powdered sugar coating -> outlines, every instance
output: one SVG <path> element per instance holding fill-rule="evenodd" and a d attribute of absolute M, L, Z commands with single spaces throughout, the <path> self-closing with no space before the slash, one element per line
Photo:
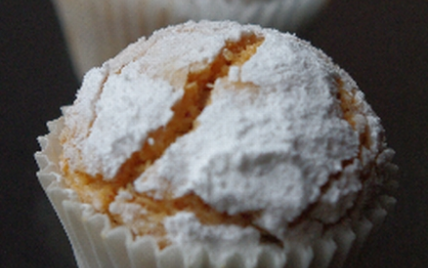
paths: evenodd
<path fill-rule="evenodd" d="M 91 131 L 82 150 L 82 159 L 87 165 L 86 171 L 90 174 L 94 175 L 100 173 L 104 175 L 106 179 L 112 178 L 117 172 L 122 163 L 130 157 L 131 153 L 138 150 L 149 132 L 167 123 L 171 118 L 173 114 L 169 108 L 181 97 L 182 91 L 174 91 L 171 85 L 161 80 L 150 79 L 145 75 L 137 72 L 131 68 L 124 68 L 122 75 L 111 75 L 105 84 L 99 100 L 96 106 L 97 117 L 92 126 Z M 156 88 L 156 95 L 152 94 L 153 88 Z"/>
<path fill-rule="evenodd" d="M 343 171 L 342 161 L 357 159 L 360 144 L 359 133 L 345 120 L 337 98 L 338 88 L 336 78 L 350 79 L 322 53 L 293 36 L 272 31 L 264 31 L 264 41 L 255 54 L 241 67 L 232 67 L 229 73 L 230 77 L 216 81 L 211 97 L 211 102 L 198 118 L 198 127 L 172 144 L 160 159 L 135 182 L 136 190 L 142 192 L 162 191 L 166 180 L 174 187 L 176 197 L 194 192 L 207 203 L 218 210 L 233 215 L 250 211 L 263 211 L 258 221 L 258 225 L 279 237 L 284 237 L 288 223 L 293 221 L 311 204 L 321 198 L 320 188 L 329 181 L 330 176 Z M 335 200 L 330 203 L 341 202 L 340 198 L 335 198 L 339 193 L 332 190 L 323 199 Z M 342 191 L 344 196 L 358 192 L 361 187 L 350 186 Z M 360 166 L 356 163 L 346 169 L 358 178 Z M 236 80 L 248 84 L 252 90 L 242 90 L 235 85 Z M 335 209 L 335 219 L 341 217 L 346 209 Z"/>
<path fill-rule="evenodd" d="M 92 175 L 101 174 L 107 180 L 113 177 L 123 162 L 134 152 L 138 150 L 151 131 L 166 124 L 172 117 L 171 107 L 183 96 L 183 88 L 189 72 L 205 68 L 220 52 L 227 42 L 239 40 L 243 36 L 252 33 L 264 39 L 254 55 L 242 65 L 230 67 L 228 76 L 216 79 L 209 103 L 197 118 L 197 127 L 174 142 L 166 150 L 134 183 L 135 191 L 162 199 L 168 190 L 177 198 L 193 193 L 216 210 L 232 215 L 257 212 L 261 216 L 253 223 L 283 241 L 287 239 L 290 224 L 305 213 L 310 206 L 315 206 L 306 219 L 331 224 L 340 219 L 355 203 L 363 186 L 361 176 L 367 176 L 369 182 L 377 179 L 375 173 L 370 173 L 379 154 L 386 149 L 379 120 L 364 99 L 353 80 L 320 51 L 292 35 L 253 26 L 243 26 L 230 22 L 189 23 L 160 31 L 148 40 L 139 40 L 144 49 L 135 49 L 138 43 L 99 69 L 91 71 L 75 105 L 67 110 L 66 121 L 70 137 L 64 149 L 72 167 L 79 168 Z M 164 221 L 170 240 L 183 244 L 206 240 L 206 231 L 221 240 L 224 226 L 204 228 L 191 213 L 179 214 Z M 338 96 L 340 89 L 353 95 L 353 125 L 346 119 Z M 363 145 L 360 136 L 366 132 L 370 145 Z M 247 236 L 245 228 L 233 226 L 242 237 Z M 85 118 L 85 130 L 80 132 L 80 118 Z M 136 211 L 125 207 L 122 213 L 124 218 L 129 218 L 126 211 Z M 90 81 L 102 78 L 106 79 L 103 84 Z M 113 205 L 110 212 L 121 213 Z"/>
<path fill-rule="evenodd" d="M 164 31 L 160 31 L 148 41 L 142 39 L 136 44 L 132 45 L 115 58 L 105 63 L 102 68 L 94 68 L 86 75 L 84 83 L 78 94 L 74 105 L 67 110 L 66 121 L 66 127 L 71 130 L 68 134 L 68 141 L 64 148 L 64 154 L 73 169 L 82 169 L 90 175 L 101 174 L 107 180 L 113 178 L 122 164 L 131 154 L 139 149 L 149 132 L 165 125 L 171 118 L 173 114 L 170 108 L 182 97 L 184 84 L 190 71 L 195 71 L 209 64 L 225 44 L 226 41 L 236 41 L 243 35 L 248 34 L 250 29 L 240 29 L 229 24 L 222 26 L 219 22 L 217 29 L 201 28 L 196 31 L 191 31 L 188 27 L 180 26 Z M 189 46 L 179 44 L 191 44 L 196 49 L 189 53 Z M 212 30 L 216 31 L 217 35 L 211 35 Z"/>
<path fill-rule="evenodd" d="M 180 212 L 171 217 L 167 217 L 163 222 L 168 233 L 168 238 L 175 244 L 182 245 L 184 251 L 189 253 L 186 260 L 189 263 L 193 263 L 193 260 L 202 249 L 207 250 L 210 258 L 218 263 L 224 263 L 227 258 L 234 254 L 247 254 L 252 257 L 245 259 L 246 267 L 252 267 L 256 264 L 257 258 L 261 251 L 261 247 L 258 247 L 260 236 L 259 232 L 252 227 L 242 228 L 238 226 L 228 225 L 207 226 L 200 223 L 198 219 L 191 213 L 187 212 Z"/>

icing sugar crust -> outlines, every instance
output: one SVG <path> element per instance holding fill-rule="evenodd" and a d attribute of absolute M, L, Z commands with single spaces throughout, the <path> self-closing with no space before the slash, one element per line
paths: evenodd
<path fill-rule="evenodd" d="M 196 127 L 173 142 L 160 157 L 133 182 L 134 191 L 160 199 L 169 192 L 176 198 L 191 194 L 197 195 L 207 204 L 217 210 L 232 215 L 243 213 L 261 213 L 254 225 L 284 241 L 293 223 L 303 218 L 327 224 L 335 223 L 360 201 L 360 193 L 378 179 L 373 169 L 384 164 L 380 159 L 391 159 L 378 156 L 386 149 L 379 120 L 365 101 L 362 93 L 351 78 L 320 51 L 292 35 L 253 26 L 243 26 L 230 22 L 191 22 L 159 31 L 147 40 L 142 39 L 102 66 L 89 72 L 74 104 L 65 111 L 66 129 L 63 133 L 64 157 L 72 169 L 81 170 L 93 176 L 100 175 L 107 181 L 112 179 L 126 160 L 139 149 L 152 131 L 166 125 L 173 115 L 171 108 L 184 94 L 183 88 L 189 73 L 203 69 L 215 59 L 227 42 L 236 41 L 246 35 L 254 34 L 264 39 L 253 56 L 240 66 L 232 66 L 227 75 L 215 80 L 209 102 L 198 117 Z M 189 220 L 189 229 L 197 226 L 194 217 L 181 213 L 165 219 L 165 226 L 172 241 L 195 240 L 190 237 L 184 238 L 176 232 L 176 226 L 186 226 L 182 221 Z M 123 218 L 130 218 L 132 209 L 123 209 Z M 120 207 L 120 198 L 112 203 L 111 209 Z M 230 229 L 219 225 L 227 233 Z"/>
<path fill-rule="evenodd" d="M 215 27 L 199 27 L 189 24 L 159 31 L 147 41 L 143 38 L 131 45 L 116 57 L 106 63 L 100 68 L 94 68 L 85 75 L 84 83 L 78 93 L 74 105 L 67 109 L 66 122 L 66 127 L 70 132 L 63 135 L 71 146 L 65 145 L 65 157 L 70 160 L 71 169 L 83 169 L 91 175 L 102 174 L 105 179 L 113 178 L 120 166 L 132 153 L 140 148 L 142 142 L 150 131 L 166 124 L 173 117 L 170 108 L 183 96 L 183 87 L 190 72 L 195 72 L 209 64 L 224 46 L 226 41 L 236 41 L 243 35 L 247 34 L 253 29 L 261 30 L 256 27 L 250 27 L 241 30 L 237 25 L 228 23 L 220 23 Z M 216 34 L 212 35 L 213 30 Z"/>

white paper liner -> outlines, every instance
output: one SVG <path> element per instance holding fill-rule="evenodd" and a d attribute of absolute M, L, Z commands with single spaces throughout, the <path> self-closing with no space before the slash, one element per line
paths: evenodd
<path fill-rule="evenodd" d="M 209 257 L 209 253 L 203 247 L 192 263 L 186 263 L 186 254 L 178 245 L 172 245 L 162 250 L 159 249 L 154 238 L 149 236 L 141 237 L 133 237 L 128 229 L 124 227 L 112 227 L 107 216 L 95 212 L 90 205 L 80 203 L 73 191 L 65 188 L 62 181 L 58 164 L 58 159 L 61 152 L 58 136 L 63 126 L 63 118 L 48 123 L 50 133 L 38 139 L 43 151 L 34 154 L 40 169 L 37 174 L 42 185 L 64 227 L 72 246 L 78 266 L 82 268 L 103 268 L 107 267 L 128 268 L 144 267 L 149 268 L 165 268 L 169 267 L 180 268 L 190 267 L 255 268 L 338 268 L 342 266 L 349 255 L 356 254 L 368 235 L 381 225 L 386 214 L 386 210 L 394 205 L 395 199 L 388 196 L 383 196 L 378 199 L 375 207 L 368 211 L 362 219 L 351 224 L 336 224 L 315 241 L 307 242 L 292 240 L 281 249 L 275 246 L 259 245 L 260 250 L 255 265 L 247 266 L 245 260 L 250 257 L 238 252 L 230 252 L 230 257 L 223 263 L 219 263 Z"/>
<path fill-rule="evenodd" d="M 272 27 L 285 31 L 293 31 L 305 23 L 322 9 L 329 0 L 273 0 L 269 1 L 257 0 L 214 0 L 130 0 L 54 0 L 53 2 L 62 26 L 76 72 L 80 79 L 91 68 L 99 65 L 116 54 L 128 44 L 135 41 L 142 36 L 148 36 L 157 29 L 191 20 L 233 20 L 243 23 L 259 24 L 265 27 Z"/>

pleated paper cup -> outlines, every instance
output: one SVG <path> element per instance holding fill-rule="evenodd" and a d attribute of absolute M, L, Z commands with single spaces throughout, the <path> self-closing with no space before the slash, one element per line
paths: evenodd
<path fill-rule="evenodd" d="M 258 0 L 197 0 L 68 0 L 53 0 L 54 4 L 64 32 L 76 73 L 80 79 L 91 68 L 99 65 L 116 54 L 130 43 L 143 36 L 148 36 L 157 29 L 191 20 L 233 20 L 242 23 L 260 24 L 265 27 L 271 27 L 286 31 L 293 31 L 304 24 L 322 9 L 329 0 L 272 0 L 268 1 Z"/>
<path fill-rule="evenodd" d="M 68 189 L 64 183 L 59 164 L 59 158 L 62 153 L 59 136 L 65 120 L 62 118 L 48 123 L 50 133 L 38 139 L 42 150 L 35 155 L 40 170 L 37 174 L 41 184 L 52 204 L 70 240 L 78 266 L 82 268 L 105 268 L 109 267 L 132 268 L 142 267 L 149 268 L 185 267 L 242 268 L 340 268 L 349 256 L 355 255 L 370 233 L 381 225 L 387 209 L 393 206 L 395 199 L 388 196 L 381 196 L 377 199 L 367 208 L 346 220 L 315 234 L 307 233 L 290 239 L 281 247 L 276 245 L 260 244 L 245 250 L 227 248 L 227 253 L 222 255 L 227 257 L 219 259 L 213 249 L 208 246 L 194 245 L 200 247 L 200 251 L 187 251 L 184 246 L 173 244 L 163 249 L 159 249 L 155 237 L 147 236 L 140 237 L 132 235 L 129 229 L 123 226 L 118 226 L 111 222 L 108 216 L 96 212 L 91 205 L 81 203 L 73 190 Z"/>

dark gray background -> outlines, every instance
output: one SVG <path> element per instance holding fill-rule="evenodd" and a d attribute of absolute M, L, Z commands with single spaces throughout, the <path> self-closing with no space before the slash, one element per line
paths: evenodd
<path fill-rule="evenodd" d="M 354 266 L 364 268 L 378 267 L 401 268 L 428 268 L 428 32 L 428 0 L 395 0 L 335 0 L 315 22 L 297 34 L 322 49 L 329 55 L 356 80 L 374 109 L 383 120 L 389 145 L 397 151 L 395 161 L 400 167 L 400 188 L 397 194 L 398 202 L 394 213 L 388 218 L 380 232 L 369 241 Z M 0 199 L 0 267 L 76 267 L 66 238 L 35 176 L 37 168 L 32 154 L 39 148 L 35 138 L 47 132 L 45 122 L 60 116 L 59 106 L 71 103 L 79 85 L 73 74 L 56 17 L 50 2 L 46 0 L 0 0 Z"/>

